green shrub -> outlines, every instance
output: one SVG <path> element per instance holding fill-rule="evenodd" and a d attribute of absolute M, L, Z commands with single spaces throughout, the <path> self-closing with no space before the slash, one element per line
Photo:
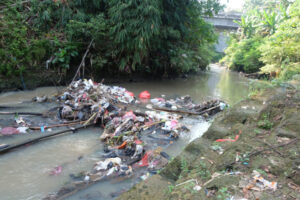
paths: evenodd
<path fill-rule="evenodd" d="M 279 78 L 285 80 L 291 79 L 295 74 L 299 74 L 300 53 L 299 48 L 300 50 L 300 2 L 299 0 L 293 1 L 295 2 L 283 0 L 279 2 L 274 0 L 263 1 L 251 0 L 247 0 L 245 4 L 246 6 L 245 16 L 243 16 L 240 22 L 236 22 L 240 25 L 240 32 L 234 35 L 229 44 L 229 47 L 225 50 L 226 55 L 221 61 L 234 70 L 250 73 L 259 71 L 273 75 L 279 75 Z"/>
<path fill-rule="evenodd" d="M 226 55 L 222 60 L 221 62 L 225 62 L 230 68 L 237 71 L 241 71 L 247 73 L 251 73 L 259 71 L 260 67 L 262 67 L 263 63 L 259 60 L 261 56 L 261 52 L 260 52 L 259 48 L 262 44 L 263 40 L 264 39 L 258 37 L 247 39 L 241 40 L 239 43 L 236 39 L 232 39 L 230 44 L 226 51 L 225 50 Z"/>
<path fill-rule="evenodd" d="M 300 70 L 300 36 L 300 16 L 299 12 L 300 8 L 300 1 L 296 1 L 290 8 L 290 19 L 284 21 L 279 27 L 275 34 L 267 38 L 265 45 L 261 46 L 260 49 L 262 53 L 261 61 L 263 61 L 265 65 L 261 70 L 266 73 L 277 72 L 282 79 L 286 80 L 292 78 L 292 75 L 299 74 Z"/>
<path fill-rule="evenodd" d="M 262 118 L 259 122 L 258 120 L 258 127 L 263 129 L 268 130 L 272 129 L 273 125 L 274 125 L 269 119 L 269 114 L 263 114 Z"/>

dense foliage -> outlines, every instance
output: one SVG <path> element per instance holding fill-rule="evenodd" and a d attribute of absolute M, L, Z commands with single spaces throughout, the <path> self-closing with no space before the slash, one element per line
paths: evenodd
<path fill-rule="evenodd" d="M 231 44 L 226 50 L 226 55 L 223 59 L 223 62 L 229 63 L 229 67 L 234 70 L 238 71 L 242 71 L 246 73 L 252 73 L 258 71 L 263 65 L 263 63 L 259 60 L 261 56 L 261 54 L 259 48 L 261 45 L 262 38 L 255 37 L 253 38 L 249 38 L 239 41 L 237 39 L 233 38 L 232 37 Z"/>
<path fill-rule="evenodd" d="M 222 62 L 226 63 L 232 69 L 249 73 L 260 71 L 267 73 L 274 74 L 283 79 L 290 79 L 295 74 L 300 74 L 300 4 L 300 0 L 290 1 L 282 0 L 280 4 L 274 0 L 262 1 L 248 0 L 245 5 L 253 10 L 248 10 L 239 23 L 242 30 L 237 34 L 233 35 L 229 46 L 226 51 L 226 55 L 223 59 Z"/>
<path fill-rule="evenodd" d="M 149 73 L 160 76 L 192 71 L 200 68 L 205 69 L 213 55 L 209 51 L 211 44 L 217 39 L 212 26 L 203 21 L 203 16 L 215 14 L 222 8 L 217 0 L 121 0 L 91 0 L 87 1 L 77 0 L 36 0 L 24 1 L 2 0 L 0 4 L 0 74 L 10 76 L 28 72 L 32 69 L 42 70 L 47 69 L 53 70 L 61 74 L 66 75 L 68 71 L 74 71 L 77 67 L 90 42 L 93 42 L 85 63 L 86 68 L 91 72 L 97 72 L 102 74 L 125 73 L 129 74 L 136 73 Z"/>

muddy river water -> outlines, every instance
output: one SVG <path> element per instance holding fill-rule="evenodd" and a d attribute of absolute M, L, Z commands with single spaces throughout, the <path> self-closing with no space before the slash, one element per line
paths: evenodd
<path fill-rule="evenodd" d="M 0 156 L 0 200 L 36 200 L 41 199 L 51 192 L 57 191 L 66 183 L 71 180 L 70 175 L 90 170 L 101 155 L 102 151 L 103 145 L 99 139 L 102 130 L 97 128 L 89 128 L 74 134 L 69 134 L 38 143 Z M 144 90 L 148 90 L 154 98 L 163 94 L 170 96 L 175 95 L 190 95 L 195 102 L 201 102 L 208 99 L 219 98 L 225 101 L 231 105 L 248 96 L 248 80 L 236 73 L 228 71 L 222 68 L 212 65 L 211 70 L 186 79 L 178 79 L 170 80 L 133 83 L 125 83 L 120 85 L 137 94 Z M 101 182 L 67 199 L 77 200 L 81 199 L 98 200 L 114 199 L 119 193 L 128 189 L 140 180 L 137 176 L 131 179 L 123 181 L 113 181 Z M 56 94 L 58 88 L 48 87 L 24 92 L 12 92 L 0 94 L 0 105 L 11 105 L 16 104 L 19 106 L 18 111 L 27 111 L 44 112 L 52 106 L 51 104 L 21 103 L 29 100 L 35 96 Z M 190 119 L 185 122 L 191 129 L 190 134 L 182 135 L 180 139 L 163 150 L 171 156 L 175 156 L 180 153 L 185 146 L 194 139 L 201 136 L 210 126 L 210 122 L 200 119 Z M 31 134 L 27 134 L 20 136 L 0 137 L 0 144 L 4 143 L 9 144 L 29 138 L 42 133 L 38 132 Z M 50 176 L 49 171 L 57 166 L 62 166 L 62 173 L 57 176 Z M 14 116 L 0 116 L 0 120 L 12 120 Z"/>

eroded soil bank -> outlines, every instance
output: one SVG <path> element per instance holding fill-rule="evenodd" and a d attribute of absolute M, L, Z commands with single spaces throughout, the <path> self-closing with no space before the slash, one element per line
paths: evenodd
<path fill-rule="evenodd" d="M 171 161 L 160 173 L 135 186 L 129 191 L 120 196 L 119 199 L 189 199 L 258 199 L 262 200 L 287 199 L 300 199 L 299 187 L 300 183 L 300 147 L 299 143 L 300 133 L 300 93 L 299 89 L 275 88 L 266 90 L 263 94 L 242 101 L 218 116 L 203 137 L 196 140 L 186 147 L 182 153 Z M 226 141 L 217 139 L 230 139 Z"/>

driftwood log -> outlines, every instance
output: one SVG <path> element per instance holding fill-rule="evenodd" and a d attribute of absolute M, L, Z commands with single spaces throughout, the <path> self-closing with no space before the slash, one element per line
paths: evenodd
<path fill-rule="evenodd" d="M 153 109 L 162 111 L 169 112 L 184 114 L 195 115 L 202 115 L 208 112 L 219 108 L 221 106 L 219 105 L 217 106 L 215 106 L 200 112 L 194 112 L 182 110 L 174 110 L 166 108 L 154 107 L 153 108 Z"/>

